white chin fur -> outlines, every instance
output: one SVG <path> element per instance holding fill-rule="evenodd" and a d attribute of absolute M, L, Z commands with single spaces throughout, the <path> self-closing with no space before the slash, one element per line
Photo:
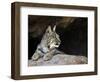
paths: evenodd
<path fill-rule="evenodd" d="M 50 48 L 60 47 L 58 45 L 50 45 Z"/>

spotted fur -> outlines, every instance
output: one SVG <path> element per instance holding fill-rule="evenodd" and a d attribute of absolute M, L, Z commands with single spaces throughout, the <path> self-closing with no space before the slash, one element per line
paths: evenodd
<path fill-rule="evenodd" d="M 61 41 L 58 34 L 57 34 L 55 30 L 56 30 L 56 26 L 53 27 L 53 31 L 51 28 L 51 26 L 47 26 L 49 27 L 47 28 L 45 33 L 39 45 L 38 45 L 36 50 L 32 57 L 32 60 L 37 60 L 42 57 L 43 57 L 44 60 L 50 60 L 53 56 L 54 55 L 57 53 L 56 47 L 57 49 L 60 45 Z"/>

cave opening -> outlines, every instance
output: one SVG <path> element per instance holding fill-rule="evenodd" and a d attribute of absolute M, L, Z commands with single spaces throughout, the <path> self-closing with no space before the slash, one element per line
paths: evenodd
<path fill-rule="evenodd" d="M 30 59 L 34 53 L 37 47 L 37 46 L 40 42 L 44 33 L 45 33 L 45 31 L 48 26 L 49 25 L 54 26 L 55 24 L 57 25 L 57 29 L 56 30 L 57 34 L 59 34 L 61 41 L 61 43 L 58 49 L 63 52 L 67 54 L 74 55 L 80 55 L 88 57 L 87 56 L 87 46 L 88 48 L 87 44 L 88 40 L 87 42 L 88 38 L 87 40 L 88 36 L 87 37 L 88 32 L 88 27 L 87 29 L 88 22 L 87 24 L 88 19 L 83 17 L 65 17 L 49 16 L 43 16 L 29 15 L 28 18 L 28 59 Z"/>

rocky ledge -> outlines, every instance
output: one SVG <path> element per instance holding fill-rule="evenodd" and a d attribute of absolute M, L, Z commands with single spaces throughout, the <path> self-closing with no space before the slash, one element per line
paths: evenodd
<path fill-rule="evenodd" d="M 51 60 L 45 61 L 44 62 L 43 58 L 38 59 L 37 61 L 29 60 L 28 62 L 28 66 L 44 66 L 57 65 L 69 65 L 82 64 L 87 64 L 87 58 L 84 56 L 68 55 L 66 55 L 62 54 L 64 55 L 59 54 L 54 56 L 53 57 Z"/>

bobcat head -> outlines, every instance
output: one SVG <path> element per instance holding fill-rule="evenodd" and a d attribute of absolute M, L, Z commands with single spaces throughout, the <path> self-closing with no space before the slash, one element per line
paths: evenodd
<path fill-rule="evenodd" d="M 46 40 L 46 46 L 50 49 L 51 49 L 59 47 L 59 46 L 61 42 L 61 41 L 58 34 L 57 34 L 55 30 L 56 30 L 56 26 L 53 27 L 53 29 L 51 29 L 51 26 L 47 26 L 49 27 L 47 28 L 43 39 Z"/>

